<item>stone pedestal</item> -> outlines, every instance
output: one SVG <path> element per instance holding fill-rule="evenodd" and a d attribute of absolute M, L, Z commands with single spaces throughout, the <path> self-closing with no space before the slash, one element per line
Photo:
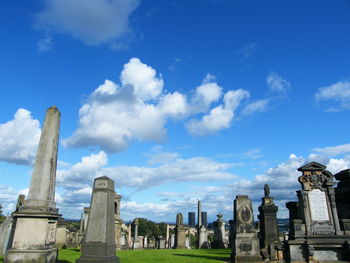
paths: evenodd
<path fill-rule="evenodd" d="M 11 215 L 16 222 L 12 246 L 7 252 L 4 263 L 30 262 L 55 263 L 57 258 L 56 237 L 56 231 L 57 221 L 60 216 L 54 202 L 55 192 L 57 157 L 60 117 L 60 113 L 56 107 L 52 107 L 47 110 L 37 152 L 29 190 L 28 199 L 24 201 L 22 206 Z"/>
<path fill-rule="evenodd" d="M 277 251 L 275 247 L 280 244 L 278 227 L 276 214 L 279 208 L 274 204 L 273 198 L 266 193 L 265 192 L 265 197 L 262 198 L 262 203 L 258 208 L 260 213 L 258 217 L 260 222 L 260 246 L 268 255 L 269 260 L 273 261 L 277 261 Z"/>
<path fill-rule="evenodd" d="M 198 234 L 199 232 L 198 247 L 198 248 L 203 249 L 205 249 L 209 247 L 208 244 L 208 238 L 207 229 L 202 225 L 199 229 Z"/>
<path fill-rule="evenodd" d="M 59 220 L 57 225 L 56 240 L 56 246 L 57 248 L 61 248 L 67 245 L 67 222 L 63 220 Z"/>
<path fill-rule="evenodd" d="M 114 181 L 104 175 L 103 177 L 95 178 L 90 208 L 89 218 L 84 238 L 83 239 L 81 247 L 81 257 L 75 262 L 80 263 L 115 263 L 119 262 L 119 258 L 116 255 L 115 234 L 114 227 L 115 216 L 114 209 L 114 199 L 115 195 L 114 188 Z"/>
<path fill-rule="evenodd" d="M 221 219 L 222 215 L 217 215 L 218 219 L 213 223 L 214 231 L 214 238 L 212 248 L 220 249 L 225 248 L 224 240 L 225 234 L 225 222 Z"/>
<path fill-rule="evenodd" d="M 262 260 L 260 253 L 259 242 L 257 236 L 257 232 L 254 226 L 252 204 L 250 199 L 245 195 L 237 195 L 234 204 L 234 226 L 232 255 L 232 259 L 234 263 L 252 262 L 261 262 Z"/>
<path fill-rule="evenodd" d="M 177 249 L 185 249 L 186 247 L 185 242 L 186 230 L 187 230 L 183 225 L 183 215 L 180 213 L 178 213 L 176 218 L 175 237 L 175 244 L 174 248 Z"/>

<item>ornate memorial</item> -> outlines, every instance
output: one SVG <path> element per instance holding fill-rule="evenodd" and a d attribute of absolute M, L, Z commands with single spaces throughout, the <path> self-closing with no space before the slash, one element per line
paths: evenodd
<path fill-rule="evenodd" d="M 261 262 L 262 260 L 260 255 L 259 242 L 257 236 L 257 231 L 254 225 L 252 205 L 251 201 L 247 195 L 237 195 L 234 204 L 234 229 L 232 239 L 233 246 L 232 247 L 232 258 L 234 263 L 249 262 Z"/>
<path fill-rule="evenodd" d="M 286 242 L 287 262 L 308 262 L 312 261 L 325 262 L 349 262 L 349 251 L 348 244 L 349 238 L 340 227 L 337 208 L 336 206 L 333 175 L 327 170 L 325 166 L 316 162 L 311 162 L 297 169 L 303 174 L 297 179 L 301 185 L 302 190 L 297 191 L 298 202 L 292 202 L 286 203 L 290 213 L 290 239 Z"/>
<path fill-rule="evenodd" d="M 184 249 L 186 248 L 185 241 L 185 237 L 186 229 L 183 225 L 183 217 L 182 213 L 178 213 L 176 217 L 175 237 L 175 244 L 174 248 L 177 249 Z"/>

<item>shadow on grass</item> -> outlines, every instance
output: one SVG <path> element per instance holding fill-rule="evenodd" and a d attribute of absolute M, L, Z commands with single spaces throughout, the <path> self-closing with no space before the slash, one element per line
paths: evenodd
<path fill-rule="evenodd" d="M 195 258 L 203 258 L 215 260 L 222 261 L 231 262 L 229 255 L 228 257 L 212 256 L 202 255 L 186 254 L 172 254 L 175 256 L 179 256 Z M 224 254 L 223 252 L 222 254 Z"/>
<path fill-rule="evenodd" d="M 64 260 L 58 260 L 57 263 L 70 263 L 70 261 Z"/>

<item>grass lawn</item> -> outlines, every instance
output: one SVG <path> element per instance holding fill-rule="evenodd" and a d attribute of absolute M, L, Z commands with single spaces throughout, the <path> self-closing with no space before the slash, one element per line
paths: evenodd
<path fill-rule="evenodd" d="M 117 251 L 117 254 L 120 259 L 121 263 L 189 263 L 224 263 L 231 262 L 230 257 L 231 249 L 199 249 L 201 250 L 193 249 L 194 250 L 181 249 L 167 250 L 163 249 L 161 250 L 139 250 Z M 75 263 L 75 260 L 80 257 L 80 252 L 75 249 L 64 249 L 59 251 L 59 257 L 58 263 Z M 0 262 L 3 262 L 1 258 Z"/>

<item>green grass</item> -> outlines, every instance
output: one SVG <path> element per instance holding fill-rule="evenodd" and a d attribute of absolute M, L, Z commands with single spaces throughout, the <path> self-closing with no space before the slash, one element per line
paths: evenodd
<path fill-rule="evenodd" d="M 164 249 L 160 250 L 137 250 L 117 251 L 117 255 L 120 259 L 121 263 L 165 263 L 223 263 L 230 262 L 230 256 L 231 250 L 227 249 L 201 249 L 199 250 L 195 249 L 191 250 L 183 249 L 167 250 Z M 80 252 L 73 249 L 67 249 L 65 250 L 60 250 L 59 255 L 59 263 L 75 263 L 75 260 L 80 257 Z"/>
<path fill-rule="evenodd" d="M 163 249 L 161 250 L 137 250 L 117 251 L 117 255 L 120 259 L 121 263 L 189 263 L 225 263 L 230 262 L 230 256 L 231 250 L 227 249 L 199 249 L 201 250 L 194 249 L 190 250 L 184 249 L 179 249 L 167 250 Z M 75 249 L 60 249 L 59 252 L 58 263 L 75 263 L 75 260 L 80 257 L 80 251 Z M 2 258 L 0 258 L 0 262 L 3 262 Z"/>

